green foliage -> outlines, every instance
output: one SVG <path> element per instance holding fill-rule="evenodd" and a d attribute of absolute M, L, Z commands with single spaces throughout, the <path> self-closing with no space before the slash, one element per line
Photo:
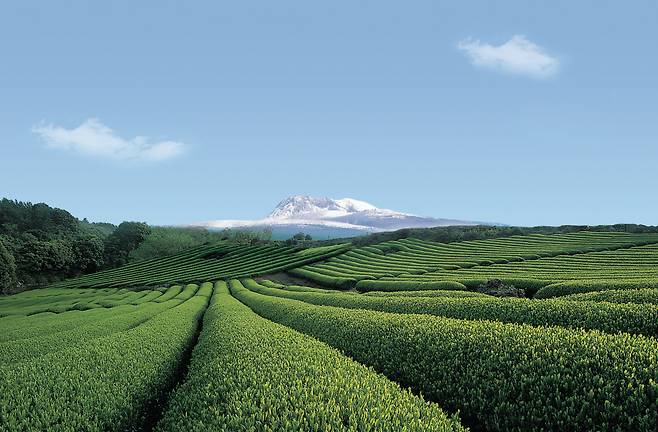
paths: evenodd
<path fill-rule="evenodd" d="M 624 303 L 649 304 L 658 305 L 658 288 L 648 288 L 646 289 L 635 289 L 611 290 L 574 294 L 561 297 L 562 300 L 579 301 L 607 302 L 616 303 Z"/>
<path fill-rule="evenodd" d="M 103 265 L 103 239 L 108 231 L 114 227 L 108 224 L 92 224 L 86 221 L 79 221 L 64 210 L 49 207 L 45 204 L 34 204 L 2 199 L 0 203 L 0 237 L 4 245 L 12 256 L 16 266 L 16 281 L 12 287 L 26 287 L 41 285 L 66 277 L 97 270 Z"/>
<path fill-rule="evenodd" d="M 13 292 L 17 288 L 16 267 L 14 258 L 5 247 L 1 238 L 0 239 L 0 294 L 5 294 Z"/>
<path fill-rule="evenodd" d="M 73 252 L 71 247 L 66 241 L 57 239 L 46 241 L 41 241 L 30 235 L 25 237 L 23 242 L 18 250 L 17 257 L 18 268 L 24 273 L 31 274 L 52 274 L 63 268 L 69 267 L 73 261 Z"/>
<path fill-rule="evenodd" d="M 324 294 L 331 293 L 335 293 L 336 291 L 332 289 L 324 289 L 304 286 L 296 285 L 286 285 L 288 286 L 283 286 L 279 288 L 289 291 L 304 292 L 326 293 Z"/>
<path fill-rule="evenodd" d="M 76 272 L 87 273 L 96 271 L 103 267 L 104 263 L 104 246 L 102 238 L 91 234 L 82 234 L 75 239 L 74 238 L 72 249 L 72 262 L 76 264 L 77 269 Z"/>
<path fill-rule="evenodd" d="M 363 296 L 386 297 L 445 297 L 458 298 L 473 297 L 488 298 L 489 296 L 481 293 L 468 291 L 452 290 L 415 290 L 413 291 L 372 291 L 364 293 Z"/>
<path fill-rule="evenodd" d="M 348 245 L 313 249 L 306 253 L 301 253 L 297 247 L 287 247 L 274 244 L 241 245 L 233 242 L 224 241 L 213 245 L 208 245 L 186 250 L 178 254 L 166 257 L 134 262 L 118 268 L 95 273 L 59 283 L 56 287 L 69 287 L 73 288 L 86 287 L 96 288 L 105 287 L 139 287 L 222 279 L 234 277 L 247 277 L 261 274 L 276 273 L 307 264 L 342 253 Z"/>
<path fill-rule="evenodd" d="M 132 262 L 164 257 L 172 255 L 197 247 L 208 244 L 216 243 L 226 239 L 226 234 L 218 231 L 212 231 L 202 228 L 153 227 L 151 227 L 150 233 L 140 245 L 129 253 L 129 261 Z"/>
<path fill-rule="evenodd" d="M 272 274 L 272 280 L 296 280 L 276 273 L 285 271 L 331 288 L 371 290 L 365 294 L 247 279 L 230 281 L 234 293 L 246 306 L 230 297 L 225 282 L 218 282 L 187 377 L 171 399 L 158 430 L 459 430 L 458 422 L 405 388 L 462 417 L 475 431 L 578 430 L 655 431 L 657 425 L 658 337 L 658 237 L 653 233 L 640 234 L 591 232 L 520 236 L 446 244 L 407 239 L 356 248 L 341 243 L 307 248 L 257 240 L 253 236 L 200 245 L 223 234 L 156 228 L 127 257 L 134 261 L 121 267 L 73 278 L 52 287 L 0 297 L 0 430 L 150 430 L 147 417 L 157 409 L 184 364 L 196 327 L 213 286 L 194 282 Z M 61 234 L 17 229 L 19 224 L 2 223 L 0 241 L 7 246 L 7 262 L 16 256 L 16 271 L 45 281 L 62 276 L 63 267 L 73 274 L 101 267 L 104 248 L 101 232 L 109 227 L 80 222 L 72 229 L 65 215 L 53 216 L 41 206 L 34 213 L 34 227 L 61 227 Z M 540 289 L 536 299 L 498 298 L 470 291 L 496 277 L 504 285 L 520 287 L 530 294 Z M 602 289 L 544 301 L 539 297 Z M 356 361 L 387 375 L 391 382 Z M 133 291 L 147 285 L 158 289 Z M 18 206 L 20 215 L 32 211 Z"/>
<path fill-rule="evenodd" d="M 272 229 L 266 228 L 261 230 L 245 229 L 235 228 L 237 229 L 224 229 L 219 233 L 221 236 L 221 240 L 225 240 L 234 243 L 245 245 L 251 245 L 262 244 L 272 239 Z"/>
<path fill-rule="evenodd" d="M 105 336 L 86 340 L 26 361 L 0 367 L 0 429 L 10 431 L 26 430 L 107 431 L 144 430 L 148 416 L 165 396 L 178 373 L 180 364 L 195 338 L 196 330 L 207 304 L 212 289 L 201 287 L 196 296 L 149 319 Z"/>
<path fill-rule="evenodd" d="M 0 365 L 15 364 L 19 362 L 25 362 L 49 353 L 65 350 L 75 346 L 83 346 L 91 340 L 118 332 L 129 330 L 145 322 L 161 313 L 182 303 L 184 299 L 173 299 L 162 303 L 144 302 L 137 307 L 129 306 L 135 302 L 133 297 L 104 308 L 92 309 L 77 313 L 84 319 L 75 320 L 75 327 L 54 332 L 47 330 L 48 325 L 58 326 L 61 318 L 57 315 L 38 321 L 39 327 L 47 329 L 37 335 L 33 335 L 34 330 L 30 327 L 35 321 L 26 323 L 23 328 L 14 333 L 15 339 L 0 344 Z"/>
<path fill-rule="evenodd" d="M 324 274 L 320 274 L 304 268 L 294 268 L 288 271 L 292 275 L 311 280 L 320 284 L 326 286 L 338 289 L 350 289 L 356 286 L 357 280 L 353 278 L 345 277 L 338 277 Z"/>
<path fill-rule="evenodd" d="M 265 279 L 258 282 L 261 285 L 271 288 L 284 289 L 290 291 L 306 292 L 329 293 L 335 293 L 335 290 L 329 289 L 324 289 L 305 286 L 293 285 L 285 285 L 273 282 L 269 280 Z"/>
<path fill-rule="evenodd" d="M 423 282 L 421 281 L 405 281 L 383 280 L 361 280 L 356 285 L 356 289 L 361 292 L 378 291 L 402 291 L 425 290 L 467 290 L 466 286 L 462 283 L 450 281 Z"/>
<path fill-rule="evenodd" d="M 575 302 L 560 300 L 534 300 L 514 298 L 477 297 L 473 298 L 457 297 L 377 297 L 354 294 L 337 293 L 331 294 L 307 292 L 295 292 L 265 287 L 250 279 L 244 279 L 243 283 L 245 287 L 259 293 L 279 297 L 299 300 L 316 305 L 340 307 L 351 309 L 364 309 L 407 314 L 424 314 L 469 320 L 490 320 L 511 323 L 529 324 L 537 326 L 559 326 L 573 328 L 593 329 L 611 333 L 624 332 L 658 337 L 658 308 L 650 305 Z"/>
<path fill-rule="evenodd" d="M 579 232 L 567 234 L 519 236 L 444 244 L 409 238 L 352 249 L 344 254 L 301 268 L 306 274 L 305 278 L 320 284 L 334 285 L 332 278 L 370 279 L 386 281 L 392 286 L 397 282 L 417 283 L 446 281 L 459 282 L 473 289 L 491 279 L 499 279 L 506 285 L 512 285 L 525 291 L 526 296 L 531 296 L 545 286 L 555 282 L 587 276 L 596 277 L 607 274 L 611 277 L 658 277 L 658 237 L 657 233 L 633 234 L 617 232 Z M 360 285 L 368 286 L 369 282 Z"/>
<path fill-rule="evenodd" d="M 171 299 L 176 297 L 182 292 L 183 288 L 183 287 L 179 285 L 175 285 L 168 288 L 166 292 L 163 295 L 153 301 L 159 302 L 163 302 Z"/>
<path fill-rule="evenodd" d="M 487 321 L 469 321 L 423 315 L 410 315 L 312 305 L 298 301 L 261 295 L 232 285 L 232 293 L 259 315 L 315 337 L 417 392 L 451 410 L 459 410 L 464 423 L 488 431 L 600 430 L 654 432 L 658 423 L 656 396 L 658 389 L 658 341 L 653 338 L 624 334 L 611 335 L 592 331 L 536 327 Z"/>
<path fill-rule="evenodd" d="M 286 286 L 280 283 L 274 282 L 268 279 L 260 279 L 259 282 L 261 284 L 268 287 L 273 288 L 277 288 L 284 289 L 285 287 Z"/>
<path fill-rule="evenodd" d="M 302 256 L 322 254 L 326 253 L 339 252 L 344 252 L 348 250 L 351 244 L 347 243 L 339 243 L 341 244 L 329 245 L 327 246 L 311 247 L 303 249 L 297 252 L 297 255 Z"/>
<path fill-rule="evenodd" d="M 17 236 L 23 233 L 27 232 L 39 238 L 46 237 L 50 234 L 59 231 L 63 231 L 67 233 L 75 233 L 78 228 L 78 220 L 65 210 L 50 207 L 43 203 L 34 204 L 23 202 L 10 200 L 3 198 L 0 202 L 0 226 L 3 234 L 11 236 Z"/>
<path fill-rule="evenodd" d="M 645 288 L 658 288 L 658 279 L 650 279 L 608 280 L 602 279 L 600 280 L 579 280 L 556 283 L 548 285 L 541 289 L 536 293 L 535 298 L 545 298 L 558 297 L 572 294 L 611 290 L 619 290 Z"/>
<path fill-rule="evenodd" d="M 76 292 L 48 295 L 44 295 L 34 298 L 27 298 L 19 299 L 12 297 L 7 298 L 0 302 L 0 317 L 12 315 L 31 315 L 45 312 L 60 313 L 71 309 L 81 310 L 93 308 L 82 306 L 88 303 L 94 303 L 106 299 L 124 298 L 128 295 L 139 297 L 147 292 L 133 292 L 126 290 L 122 290 L 117 293 L 116 290 L 89 290 L 82 293 Z"/>
<path fill-rule="evenodd" d="M 89 233 L 95 234 L 96 237 L 104 238 L 108 236 L 116 229 L 116 225 L 110 223 L 100 222 L 89 222 L 86 218 L 79 222 L 80 224 L 85 231 Z"/>
<path fill-rule="evenodd" d="M 74 309 L 57 313 L 50 312 L 28 315 L 8 315 L 2 319 L 2 323 L 3 331 L 0 335 L 0 343 L 21 339 L 26 339 L 38 336 L 44 336 L 49 334 L 72 329 L 78 326 L 79 323 L 85 321 L 89 315 L 80 313 Z M 103 308 L 97 308 L 94 313 L 89 312 L 92 316 L 97 313 L 105 314 L 110 310 Z M 120 291 L 112 288 L 111 290 L 99 290 L 95 292 L 99 296 L 101 291 L 105 291 L 109 295 Z M 31 302 L 38 303 L 43 299 L 34 297 Z M 8 297 L 0 303 L 7 306 Z M 66 290 L 72 292 L 77 290 Z"/>
<path fill-rule="evenodd" d="M 303 233 L 304 232 L 299 232 L 291 237 L 291 238 L 284 241 L 284 244 L 291 245 L 295 245 L 304 244 L 312 241 L 313 240 L 311 235 Z"/>
<path fill-rule="evenodd" d="M 112 267 L 116 267 L 128 263 L 128 255 L 134 250 L 147 238 L 150 233 L 150 229 L 146 223 L 136 222 L 122 222 L 116 229 L 116 230 L 105 239 L 105 261 L 107 266 Z"/>
<path fill-rule="evenodd" d="M 483 225 L 475 226 L 455 226 L 428 228 L 419 228 L 403 229 L 391 232 L 374 233 L 367 236 L 354 238 L 353 243 L 359 246 L 365 246 L 390 241 L 410 238 L 434 242 L 444 243 L 501 238 L 513 236 L 537 234 L 545 235 L 584 232 L 614 232 L 637 233 L 658 233 L 658 227 L 632 224 L 618 224 L 614 225 L 587 226 L 565 225 L 556 227 L 550 226 L 520 227 L 494 226 Z"/>
<path fill-rule="evenodd" d="M 437 431 L 463 430 L 457 419 L 446 416 L 436 404 L 429 403 L 315 339 L 260 317 L 229 295 L 224 282 L 219 282 L 204 320 L 202 333 L 193 354 L 190 371 L 184 384 L 176 389 L 156 430 L 161 431 L 251 430 L 266 431 L 345 430 L 374 431 L 378 430 Z"/>
<path fill-rule="evenodd" d="M 479 285 L 477 290 L 478 292 L 497 297 L 517 297 L 521 298 L 525 297 L 525 293 L 523 289 L 517 288 L 512 285 L 505 284 L 502 280 L 498 279 L 489 279 L 486 283 Z"/>

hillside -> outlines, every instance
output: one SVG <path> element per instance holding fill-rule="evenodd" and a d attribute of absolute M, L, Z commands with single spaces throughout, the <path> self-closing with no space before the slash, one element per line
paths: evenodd
<path fill-rule="evenodd" d="M 411 431 L 518 430 L 561 429 L 564 424 L 575 430 L 602 430 L 613 423 L 619 431 L 653 432 L 658 421 L 654 393 L 658 328 L 658 234 L 582 230 L 568 233 L 516 235 L 487 239 L 441 243 L 407 237 L 361 246 L 346 244 L 304 247 L 272 242 L 251 245 L 225 241 L 66 280 L 46 288 L 0 298 L 0 365 L 0 417 L 6 430 L 39 430 L 56 423 L 70 430 L 242 430 L 260 424 L 271 430 L 315 428 L 319 423 L 333 430 L 388 430 L 395 424 Z"/>
<path fill-rule="evenodd" d="M 40 203 L 36 204 L 3 198 L 0 202 L 0 293 L 10 293 L 47 285 L 57 281 L 81 275 L 114 268 L 133 262 L 164 257 L 204 245 L 226 241 L 238 244 L 258 243 L 270 239 L 263 232 L 233 231 L 214 232 L 199 228 L 161 227 L 150 226 L 142 222 L 125 221 L 117 226 L 110 223 L 89 222 L 85 219 L 78 219 L 66 210 Z"/>

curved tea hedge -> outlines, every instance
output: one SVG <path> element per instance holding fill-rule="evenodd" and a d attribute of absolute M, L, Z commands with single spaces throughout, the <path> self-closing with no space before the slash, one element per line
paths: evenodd
<path fill-rule="evenodd" d="M 255 245 L 238 245 L 230 243 L 220 243 L 216 245 L 198 247 L 173 256 L 142 261 L 129 264 L 122 267 L 86 275 L 58 283 L 53 287 L 60 288 L 77 288 L 86 287 L 91 288 L 112 287 L 151 286 L 179 283 L 199 282 L 211 279 L 224 279 L 232 277 L 247 277 L 262 274 L 280 272 L 304 265 L 342 253 L 350 247 L 346 244 L 304 249 L 287 246 L 278 246 L 273 244 Z"/>
<path fill-rule="evenodd" d="M 444 414 L 459 412 L 464 424 L 483 431 L 597 430 L 654 432 L 658 427 L 658 234 L 580 233 L 561 235 L 537 235 L 442 244 L 405 238 L 355 249 L 342 244 L 304 249 L 268 244 L 246 245 L 222 243 L 65 281 L 55 287 L 0 297 L 0 430 L 163 430 L 464 430 L 457 417 Z M 535 295 L 535 299 L 497 298 L 469 290 L 495 277 Z M 214 285 L 196 281 L 231 278 L 232 298 L 224 281 L 218 282 L 189 369 L 185 365 Z M 283 270 L 331 289 L 248 279 L 255 275 L 284 281 Z M 168 391 L 186 370 L 187 378 L 164 404 Z M 156 425 L 156 416 L 166 404 L 164 415 Z"/>
<path fill-rule="evenodd" d="M 490 298 L 489 295 L 477 292 L 456 290 L 420 290 L 416 291 L 372 291 L 363 293 L 364 296 L 381 297 L 440 297 L 463 298 L 467 297 Z"/>
<path fill-rule="evenodd" d="M 407 291 L 430 290 L 467 290 L 467 287 L 463 284 L 458 282 L 450 281 L 423 282 L 419 281 L 399 281 L 377 280 L 361 280 L 356 285 L 356 289 L 361 292 L 376 291 Z"/>
<path fill-rule="evenodd" d="M 92 308 L 94 303 L 101 301 L 107 301 L 121 299 L 126 299 L 126 302 L 138 299 L 149 292 L 135 292 L 126 290 L 108 289 L 101 289 L 99 290 L 87 290 L 83 292 L 56 292 L 51 295 L 45 295 L 19 298 L 17 299 L 12 296 L 8 298 L 0 298 L 0 317 L 4 317 L 14 315 L 30 315 L 47 312 L 59 313 L 74 309 Z"/>
<path fill-rule="evenodd" d="M 599 252 L 593 252 L 575 255 L 562 255 L 530 261 L 476 267 L 451 271 L 436 271 L 416 276 L 402 275 L 386 278 L 388 280 L 402 280 L 411 279 L 418 281 L 452 280 L 461 282 L 470 287 L 475 286 L 489 279 L 500 279 L 507 283 L 526 290 L 530 294 L 537 292 L 538 299 L 581 292 L 587 292 L 610 289 L 658 287 L 658 244 L 642 246 Z"/>
<path fill-rule="evenodd" d="M 562 282 L 548 285 L 538 291 L 535 296 L 537 298 L 547 298 L 564 296 L 573 294 L 612 290 L 621 290 L 645 288 L 658 288 L 658 280 L 632 280 L 623 279 L 619 280 L 587 280 Z"/>
<path fill-rule="evenodd" d="M 328 287 L 345 290 L 353 288 L 357 283 L 357 279 L 350 277 L 343 277 L 332 275 L 317 273 L 307 268 L 296 268 L 287 271 L 292 275 L 307 279 Z"/>
<path fill-rule="evenodd" d="M 96 308 L 91 307 L 90 298 L 78 303 L 73 300 L 69 300 L 71 306 L 67 310 L 56 313 L 52 311 L 61 307 L 58 295 L 43 295 L 39 297 L 38 305 L 49 311 L 30 315 L 20 315 L 18 309 L 11 314 L 0 319 L 0 326 L 3 330 L 0 334 L 0 344 L 3 348 L 4 353 L 0 353 L 0 357 L 8 355 L 11 350 L 4 342 L 16 341 L 17 350 L 21 350 L 35 354 L 40 349 L 47 350 L 51 347 L 66 346 L 64 342 L 70 335 L 75 340 L 74 334 L 94 328 L 98 334 L 105 334 L 110 333 L 111 322 L 133 316 L 137 324 L 144 317 L 177 305 L 180 301 L 167 302 L 164 307 L 154 306 L 162 302 L 163 297 L 167 296 L 168 300 L 172 300 L 178 292 L 173 286 L 163 294 L 159 291 L 145 291 L 137 293 L 126 290 L 120 290 L 99 300 L 91 297 L 91 301 L 97 301 L 104 304 Z M 57 336 L 48 336 L 58 332 L 64 332 Z M 121 314 L 125 314 L 124 318 L 118 319 Z M 44 289 L 39 291 L 47 292 L 51 289 Z M 38 341 L 44 341 L 44 344 L 37 344 Z M 98 290 L 86 290 L 92 293 Z M 21 339 L 30 339 L 21 343 Z M 0 303 L 7 303 L 4 298 Z M 144 307 L 134 307 L 140 304 Z M 125 324 L 129 329 L 131 324 Z M 51 306 L 58 303 L 58 307 Z M 27 310 L 23 307 L 22 312 Z"/>
<path fill-rule="evenodd" d="M 658 243 L 658 234 L 636 234 L 609 232 L 579 232 L 570 234 L 516 236 L 484 240 L 467 241 L 442 244 L 409 238 L 381 243 L 351 250 L 341 255 L 294 270 L 294 274 L 327 286 L 340 288 L 338 280 L 353 279 L 359 280 L 376 279 L 406 281 L 450 280 L 459 282 L 470 281 L 479 283 L 493 277 L 516 280 L 517 285 L 535 291 L 545 285 L 562 279 L 550 279 L 527 273 L 538 262 L 554 257 L 566 258 L 594 252 L 604 253 L 621 249 Z M 531 283 L 541 279 L 543 283 Z M 653 274 L 658 275 L 654 268 Z"/>
<path fill-rule="evenodd" d="M 54 332 L 26 327 L 14 333 L 14 340 L 0 343 L 0 365 L 6 365 L 29 360 L 50 353 L 67 349 L 73 346 L 85 345 L 90 341 L 110 334 L 131 329 L 180 304 L 182 300 L 171 300 L 163 303 L 150 303 L 138 306 L 122 306 L 111 309 L 104 313 L 100 311 L 94 310 L 85 313 L 85 319 L 75 321 L 75 327 Z M 46 326 L 53 325 L 57 326 L 58 316 L 41 323 Z"/>
<path fill-rule="evenodd" d="M 205 431 L 209 430 L 244 431 L 362 430 L 453 431 L 465 430 L 456 418 L 447 416 L 436 404 L 429 403 L 401 388 L 384 377 L 350 359 L 327 345 L 308 336 L 260 317 L 229 295 L 225 282 L 219 282 L 205 317 L 199 342 L 194 350 L 189 373 L 184 383 L 173 393 L 163 417 L 156 427 L 156 431 Z"/>
<path fill-rule="evenodd" d="M 610 290 L 567 295 L 559 298 L 566 300 L 575 301 L 609 302 L 616 303 L 654 304 L 658 306 L 658 288 L 650 288 L 646 289 L 638 289 Z"/>
<path fill-rule="evenodd" d="M 299 300 L 316 305 L 340 307 L 351 309 L 363 309 L 406 314 L 424 314 L 468 320 L 492 320 L 507 323 L 516 323 L 540 326 L 556 326 L 604 331 L 610 333 L 624 332 L 658 337 L 658 307 L 646 305 L 576 302 L 560 300 L 533 300 L 514 298 L 479 297 L 473 298 L 419 297 L 378 297 L 353 294 L 324 294 L 305 292 L 293 292 L 265 287 L 250 279 L 246 279 L 242 281 L 245 288 L 266 295 Z"/>
<path fill-rule="evenodd" d="M 139 430 L 143 428 L 147 417 L 171 385 L 184 355 L 193 341 L 199 321 L 205 309 L 211 290 L 203 286 L 194 297 L 158 315 L 136 327 L 54 352 L 26 362 L 0 367 L 0 416 L 3 430 L 65 430 L 110 431 Z"/>
<path fill-rule="evenodd" d="M 370 365 L 390 378 L 451 410 L 459 409 L 464 423 L 489 431 L 604 430 L 643 432 L 655 431 L 658 424 L 656 397 L 658 390 L 658 343 L 656 339 L 626 334 L 613 335 L 558 328 L 545 328 L 485 321 L 469 321 L 423 315 L 409 315 L 314 305 L 294 300 L 262 295 L 232 284 L 231 293 L 260 315 L 315 337 L 339 349 L 359 362 Z"/>

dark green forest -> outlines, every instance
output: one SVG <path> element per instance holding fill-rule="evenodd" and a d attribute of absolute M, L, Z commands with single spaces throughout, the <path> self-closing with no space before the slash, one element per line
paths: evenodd
<path fill-rule="evenodd" d="M 60 279 L 98 270 L 127 262 L 128 254 L 142 242 L 150 234 L 150 228 L 145 223 L 135 222 L 125 222 L 117 226 L 105 223 L 91 223 L 86 220 L 79 220 L 64 210 L 51 207 L 43 203 L 35 204 L 2 198 L 0 206 L 0 287 L 4 292 L 20 290 L 28 287 L 41 286 Z"/>

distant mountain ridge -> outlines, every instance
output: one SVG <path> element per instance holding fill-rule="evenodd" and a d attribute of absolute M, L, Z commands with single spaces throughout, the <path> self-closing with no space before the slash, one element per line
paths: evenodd
<path fill-rule="evenodd" d="M 275 233 L 275 238 L 277 232 L 293 232 L 303 231 L 320 238 L 326 238 L 362 235 L 373 232 L 390 231 L 406 228 L 424 228 L 457 225 L 497 225 L 497 224 L 442 218 L 424 217 L 387 209 L 381 209 L 367 202 L 350 198 L 336 199 L 324 197 L 313 197 L 305 195 L 296 195 L 287 198 L 280 202 L 266 218 L 259 220 L 215 220 L 195 223 L 191 225 L 217 229 L 230 228 L 271 228 Z"/>

